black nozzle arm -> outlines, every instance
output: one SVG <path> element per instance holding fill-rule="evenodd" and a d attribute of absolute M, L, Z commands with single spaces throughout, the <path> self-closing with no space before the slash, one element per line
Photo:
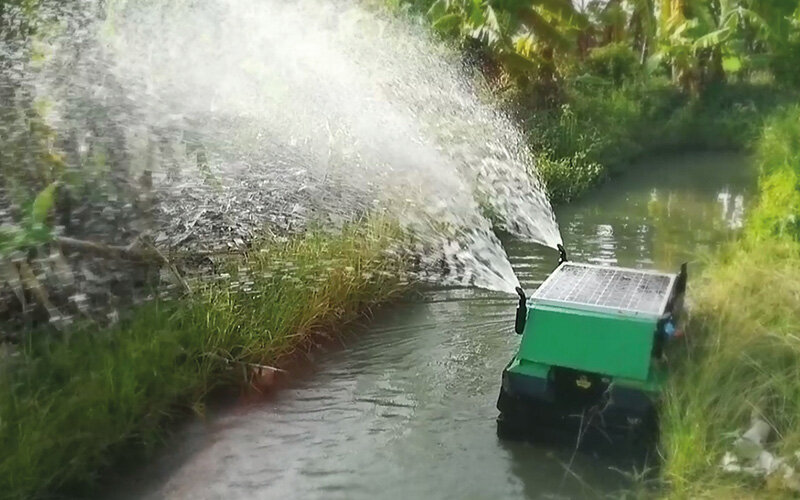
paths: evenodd
<path fill-rule="evenodd" d="M 526 295 L 524 291 L 521 287 L 517 286 L 519 287 L 514 288 L 519 297 L 519 302 L 520 306 L 525 306 L 527 299 Z"/>
<path fill-rule="evenodd" d="M 569 260 L 568 259 L 566 251 L 563 245 L 561 244 L 557 244 L 557 249 L 559 253 L 559 264 L 560 264 Z"/>
<path fill-rule="evenodd" d="M 680 271 L 676 279 L 675 284 L 675 291 L 677 295 L 681 295 L 685 293 L 686 289 L 688 276 L 687 263 L 683 263 L 680 268 Z"/>
<path fill-rule="evenodd" d="M 519 304 L 516 312 L 515 323 L 515 332 L 520 335 L 524 332 L 527 316 L 527 299 L 524 290 L 520 287 L 514 288 L 519 296 Z"/>

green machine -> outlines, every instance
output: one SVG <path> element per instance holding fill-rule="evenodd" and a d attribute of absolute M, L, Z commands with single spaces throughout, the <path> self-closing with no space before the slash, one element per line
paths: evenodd
<path fill-rule="evenodd" d="M 561 254 L 558 266 L 528 300 L 521 288 L 515 330 L 523 336 L 518 351 L 503 372 L 501 390 L 497 405 L 499 411 L 498 432 L 503 436 L 529 429 L 555 426 L 573 428 L 590 425 L 601 426 L 606 434 L 653 435 L 657 427 L 655 406 L 667 374 L 666 364 L 662 361 L 664 344 L 676 333 L 676 327 L 682 308 L 687 276 L 685 263 L 678 274 L 568 262 L 563 247 L 558 247 Z"/>

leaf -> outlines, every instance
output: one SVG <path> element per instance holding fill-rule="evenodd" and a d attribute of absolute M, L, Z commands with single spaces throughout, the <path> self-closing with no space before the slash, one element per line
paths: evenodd
<path fill-rule="evenodd" d="M 739 17 L 744 23 L 756 28 L 761 36 L 765 38 L 769 35 L 770 26 L 764 18 L 754 11 L 740 6 L 736 11 Z"/>
<path fill-rule="evenodd" d="M 437 0 L 431 5 L 426 14 L 431 19 L 436 21 L 433 22 L 438 22 L 442 17 L 446 16 L 448 11 L 447 4 L 445 0 Z"/>
<path fill-rule="evenodd" d="M 536 62 L 517 53 L 510 52 L 512 53 L 502 53 L 498 55 L 498 58 L 505 67 L 517 74 L 525 74 L 537 71 L 538 66 Z"/>
<path fill-rule="evenodd" d="M 727 26 L 726 28 L 719 29 L 698 38 L 694 41 L 693 46 L 694 50 L 705 49 L 720 46 L 730 37 L 731 31 Z"/>
<path fill-rule="evenodd" d="M 480 28 L 484 25 L 486 21 L 483 10 L 481 0 L 472 0 L 470 9 L 469 14 L 469 22 L 473 27 Z"/>
<path fill-rule="evenodd" d="M 488 44 L 492 46 L 496 45 L 502 38 L 502 33 L 501 28 L 494 10 L 491 6 L 486 6 L 485 17 L 486 21 L 483 28 L 484 34 L 486 36 Z"/>
<path fill-rule="evenodd" d="M 577 11 L 571 1 L 567 0 L 535 0 L 531 3 L 559 16 L 563 21 L 570 21 L 575 24 L 576 27 L 582 29 L 590 25 L 587 16 Z"/>
<path fill-rule="evenodd" d="M 550 23 L 532 8 L 525 8 L 519 10 L 518 14 L 523 23 L 530 29 L 539 40 L 553 47 L 564 50 L 569 50 L 573 47 L 569 40 L 559 31 L 557 27 Z"/>
<path fill-rule="evenodd" d="M 646 71 L 650 74 L 654 73 L 664 62 L 665 58 L 665 54 L 662 52 L 657 52 L 646 59 L 645 65 Z"/>
<path fill-rule="evenodd" d="M 689 32 L 698 27 L 698 21 L 695 19 L 681 21 L 681 23 L 673 26 L 669 36 L 670 41 L 674 44 L 678 44 L 692 41 Z"/>
<path fill-rule="evenodd" d="M 664 25 L 664 31 L 670 39 L 681 36 L 683 32 L 697 24 L 696 20 L 687 20 L 680 11 L 668 17 Z M 692 21 L 695 21 L 693 24 Z"/>
<path fill-rule="evenodd" d="M 530 57 L 535 54 L 536 46 L 536 42 L 532 34 L 529 33 L 522 36 L 517 37 L 514 41 L 513 46 L 515 52 L 525 57 Z"/>
<path fill-rule="evenodd" d="M 2 225 L 0 228 L 0 262 L 4 256 L 5 257 L 9 255 L 17 249 L 20 241 L 24 238 L 24 232 L 20 227 L 13 225 Z"/>
<path fill-rule="evenodd" d="M 501 28 L 496 15 L 495 10 L 490 6 L 486 6 L 485 16 L 486 20 L 485 24 L 492 30 L 496 32 L 500 32 Z"/>
<path fill-rule="evenodd" d="M 461 16 L 458 14 L 447 14 L 440 17 L 434 22 L 432 26 L 434 30 L 441 32 L 448 32 L 457 28 L 458 28 L 461 22 Z"/>
<path fill-rule="evenodd" d="M 33 223 L 43 225 L 46 221 L 47 216 L 54 203 L 54 195 L 58 184 L 57 182 L 53 182 L 39 193 L 36 197 L 33 203 L 31 217 Z"/>
<path fill-rule="evenodd" d="M 722 62 L 723 68 L 726 73 L 735 73 L 739 71 L 743 66 L 741 58 L 737 57 L 725 57 Z"/>

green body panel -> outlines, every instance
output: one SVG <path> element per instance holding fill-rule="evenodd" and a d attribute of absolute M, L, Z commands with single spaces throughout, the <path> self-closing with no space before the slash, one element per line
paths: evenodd
<path fill-rule="evenodd" d="M 521 366 L 531 363 L 559 366 L 642 382 L 650 380 L 651 355 L 657 319 L 650 317 L 639 317 L 608 312 L 588 311 L 570 307 L 529 303 L 526 325 L 517 357 Z"/>
<path fill-rule="evenodd" d="M 548 376 L 550 366 L 538 363 L 522 361 L 516 356 L 505 370 L 514 373 L 546 379 Z"/>
<path fill-rule="evenodd" d="M 656 394 L 660 393 L 667 378 L 667 371 L 664 366 L 653 364 L 650 369 L 647 380 L 641 380 L 617 377 L 612 380 L 615 385 L 638 390 L 648 393 Z M 507 367 L 506 371 L 531 377 L 547 379 L 551 365 L 521 360 L 516 356 Z"/>

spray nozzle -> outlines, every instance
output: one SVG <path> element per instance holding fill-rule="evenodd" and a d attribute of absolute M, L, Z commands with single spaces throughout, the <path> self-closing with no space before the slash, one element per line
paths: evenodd
<path fill-rule="evenodd" d="M 520 335 L 524 333 L 527 316 L 527 307 L 526 303 L 527 301 L 526 296 L 524 291 L 521 287 L 517 286 L 515 290 L 519 296 L 519 304 L 516 312 L 515 323 L 515 332 Z"/>
<path fill-rule="evenodd" d="M 520 287 L 519 286 L 515 288 L 515 290 L 518 295 L 520 299 L 519 305 L 524 306 L 527 300 L 524 290 Z"/>
<path fill-rule="evenodd" d="M 566 251 L 563 245 L 561 244 L 557 244 L 557 249 L 559 253 L 559 259 L 558 263 L 560 264 L 564 262 L 568 261 L 568 259 Z"/>

